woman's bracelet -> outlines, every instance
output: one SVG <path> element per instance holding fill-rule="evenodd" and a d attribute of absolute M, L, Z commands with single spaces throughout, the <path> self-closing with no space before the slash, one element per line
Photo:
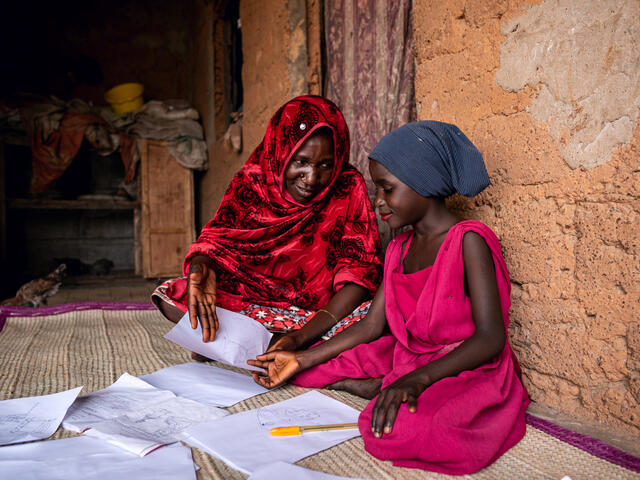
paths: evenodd
<path fill-rule="evenodd" d="M 338 322 L 338 320 L 335 315 L 328 311 L 329 310 L 323 309 L 319 309 L 317 312 L 317 313 L 324 312 L 331 316 L 334 321 L 334 324 L 337 324 Z"/>

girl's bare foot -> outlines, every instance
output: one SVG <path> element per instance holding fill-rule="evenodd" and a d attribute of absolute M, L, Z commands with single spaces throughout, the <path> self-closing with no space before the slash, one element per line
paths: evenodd
<path fill-rule="evenodd" d="M 326 387 L 331 390 L 339 390 L 346 391 L 360 397 L 367 399 L 371 399 L 380 393 L 381 390 L 382 378 L 349 379 L 349 378 L 331 384 Z"/>

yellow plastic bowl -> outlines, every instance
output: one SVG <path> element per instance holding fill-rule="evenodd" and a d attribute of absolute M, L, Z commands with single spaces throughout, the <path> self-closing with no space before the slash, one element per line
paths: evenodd
<path fill-rule="evenodd" d="M 105 93 L 104 98 L 110 105 L 114 112 L 121 114 L 129 112 L 140 108 L 143 104 L 143 99 L 142 95 L 144 88 L 142 84 L 136 83 L 124 83 L 114 87 Z"/>

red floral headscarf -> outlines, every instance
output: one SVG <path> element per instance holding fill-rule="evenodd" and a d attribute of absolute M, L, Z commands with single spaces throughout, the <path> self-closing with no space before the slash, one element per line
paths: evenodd
<path fill-rule="evenodd" d="M 231 182 L 214 218 L 203 229 L 197 241 L 191 245 L 183 266 L 185 276 L 192 257 L 205 254 L 214 261 L 218 284 L 217 305 L 234 310 L 242 309 L 250 303 L 279 307 L 294 305 L 311 309 L 321 308 L 347 282 L 356 283 L 375 293 L 380 281 L 381 261 L 377 254 L 380 244 L 375 216 L 362 175 L 349 164 L 349 132 L 342 114 L 332 102 L 319 96 L 302 96 L 293 99 L 280 108 L 271 119 L 264 138 Z M 291 157 L 307 138 L 318 129 L 325 127 L 332 131 L 334 142 L 334 167 L 329 184 L 305 205 L 295 202 L 284 184 L 284 172 Z"/>

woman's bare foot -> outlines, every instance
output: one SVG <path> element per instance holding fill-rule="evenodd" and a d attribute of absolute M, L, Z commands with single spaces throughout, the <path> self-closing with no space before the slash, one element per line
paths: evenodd
<path fill-rule="evenodd" d="M 371 399 L 380 393 L 381 390 L 382 378 L 351 379 L 348 378 L 331 384 L 326 387 L 331 390 L 339 390 L 346 391 L 360 397 L 367 399 Z"/>
<path fill-rule="evenodd" d="M 170 321 L 177 324 L 184 315 L 184 313 L 179 308 L 172 305 L 162 300 L 154 298 L 154 304 L 163 315 Z"/>

